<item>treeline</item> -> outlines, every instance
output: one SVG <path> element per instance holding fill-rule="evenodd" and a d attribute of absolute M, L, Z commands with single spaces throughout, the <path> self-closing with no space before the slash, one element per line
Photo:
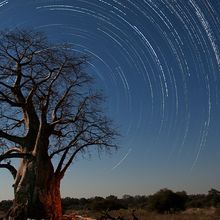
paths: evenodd
<path fill-rule="evenodd" d="M 69 197 L 62 199 L 62 206 L 64 211 L 72 209 L 75 210 L 80 210 L 84 209 L 88 210 L 99 211 L 99 212 L 108 210 L 109 211 L 113 210 L 126 209 L 139 209 L 139 208 L 160 213 L 172 213 L 182 211 L 188 208 L 201 208 L 216 207 L 220 207 L 220 191 L 215 189 L 211 189 L 207 194 L 187 195 L 185 191 L 178 192 L 174 192 L 168 189 L 162 189 L 151 196 L 141 196 L 139 195 L 135 196 L 125 195 L 121 198 L 111 195 L 105 198 L 101 197 L 95 197 L 87 199 L 83 198 L 79 199 Z"/>
<path fill-rule="evenodd" d="M 121 198 L 111 195 L 105 198 L 101 197 L 85 198 L 79 198 L 81 199 L 67 197 L 62 199 L 63 213 L 67 210 L 89 210 L 96 211 L 100 212 L 108 210 L 109 211 L 113 210 L 126 209 L 139 209 L 139 208 L 160 213 L 173 213 L 177 212 L 182 211 L 188 208 L 204 208 L 213 207 L 220 208 L 220 190 L 212 189 L 206 194 L 187 195 L 185 191 L 178 192 L 174 192 L 168 189 L 162 189 L 151 196 L 141 196 L 139 195 L 135 196 L 125 195 Z M 0 211 L 7 211 L 12 204 L 12 201 L 8 200 L 4 200 L 0 202 Z"/>

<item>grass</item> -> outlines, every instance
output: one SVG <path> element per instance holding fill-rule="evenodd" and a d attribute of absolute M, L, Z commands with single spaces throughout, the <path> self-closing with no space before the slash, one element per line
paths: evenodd
<path fill-rule="evenodd" d="M 141 209 L 137 210 L 136 210 L 135 214 L 138 218 L 140 220 L 220 220 L 220 215 L 217 215 L 213 209 L 190 209 L 184 212 L 176 214 L 160 214 L 149 212 L 145 210 Z M 132 210 L 120 210 L 116 211 L 110 211 L 109 213 L 110 215 L 115 217 L 120 216 L 124 217 L 125 220 L 132 220 Z M 87 216 L 91 217 L 96 218 L 100 217 L 102 214 L 97 212 L 87 211 L 77 211 L 76 214 L 79 214 L 83 216 Z M 71 212 L 70 210 L 69 213 Z"/>
<path fill-rule="evenodd" d="M 0 218 L 3 218 L 5 215 L 6 214 L 2 211 L 0 211 Z"/>
<path fill-rule="evenodd" d="M 216 212 L 214 208 L 210 208 L 208 209 L 189 209 L 184 212 L 176 214 L 160 214 L 149 212 L 145 210 L 141 209 L 136 210 L 135 214 L 138 218 L 140 220 L 220 220 L 220 213 L 216 214 Z M 110 211 L 109 213 L 110 215 L 115 217 L 120 216 L 124 217 L 125 220 L 132 220 L 132 210 L 125 210 L 121 209 L 123 210 L 114 211 Z M 78 214 L 84 216 L 96 218 L 100 217 L 102 215 L 100 212 L 96 212 L 84 210 L 75 212 L 71 210 L 68 210 L 65 214 L 69 215 L 72 213 Z M 4 212 L 0 212 L 0 217 L 3 217 Z"/>

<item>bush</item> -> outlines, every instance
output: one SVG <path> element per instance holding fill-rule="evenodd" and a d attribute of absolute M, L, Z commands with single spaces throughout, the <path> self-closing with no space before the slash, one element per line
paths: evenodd
<path fill-rule="evenodd" d="M 121 201 L 117 199 L 113 199 L 107 198 L 109 199 L 105 198 L 107 199 L 97 200 L 93 200 L 90 205 L 89 207 L 91 210 L 100 211 L 104 211 L 109 210 L 109 211 L 113 210 L 117 210 L 127 208 L 120 202 Z"/>
<path fill-rule="evenodd" d="M 171 213 L 181 211 L 185 209 L 186 197 L 186 193 L 175 193 L 168 189 L 162 189 L 153 195 L 149 197 L 148 206 L 148 207 L 151 211 L 155 211 L 159 213 Z"/>
<path fill-rule="evenodd" d="M 216 203 L 216 208 L 215 213 L 216 215 L 220 215 L 220 203 L 218 203 L 217 205 Z"/>
<path fill-rule="evenodd" d="M 4 212 L 7 212 L 12 205 L 13 202 L 10 200 L 4 200 L 0 202 L 0 210 Z"/>

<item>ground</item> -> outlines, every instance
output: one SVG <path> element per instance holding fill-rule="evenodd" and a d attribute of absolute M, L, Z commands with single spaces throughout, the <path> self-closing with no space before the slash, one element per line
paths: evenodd
<path fill-rule="evenodd" d="M 216 213 L 216 209 L 214 208 L 202 209 L 194 208 L 196 209 L 189 209 L 181 213 L 177 214 L 172 214 L 162 215 L 154 213 L 148 212 L 146 210 L 140 209 L 135 212 L 139 220 L 219 220 L 220 218 L 220 214 Z M 87 220 L 96 219 L 100 217 L 102 213 L 88 211 L 84 210 L 78 211 L 68 210 L 64 215 L 63 220 Z M 108 213 L 115 217 L 119 216 L 123 216 L 125 220 L 132 220 L 132 218 L 131 214 L 132 210 L 120 210 L 116 211 L 112 211 Z M 0 211 L 0 219 L 3 217 L 4 213 Z"/>
<path fill-rule="evenodd" d="M 194 209 L 189 209 L 181 213 L 177 214 L 170 214 L 162 215 L 146 211 L 147 210 L 140 209 L 135 212 L 139 220 L 219 220 L 220 218 L 220 214 L 217 214 L 215 208 L 201 209 L 196 208 Z M 115 217 L 119 216 L 123 216 L 125 220 L 132 220 L 132 210 L 120 210 L 116 211 L 113 211 L 109 212 L 110 215 Z M 99 218 L 101 215 L 101 213 L 88 211 L 74 211 L 75 215 L 78 215 L 88 217 L 88 216 L 95 219 Z M 66 212 L 67 216 L 71 216 L 72 210 L 70 210 Z M 78 218 L 76 218 L 71 219 L 74 220 Z M 68 220 L 70 219 L 65 219 Z"/>

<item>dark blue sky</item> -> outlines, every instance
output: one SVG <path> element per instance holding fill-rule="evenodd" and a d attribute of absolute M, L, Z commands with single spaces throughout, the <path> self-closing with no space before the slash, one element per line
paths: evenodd
<path fill-rule="evenodd" d="M 50 40 L 58 42 L 65 41 L 73 44 L 76 52 L 88 54 L 91 58 L 87 71 L 97 78 L 97 86 L 108 97 L 106 102 L 107 114 L 119 125 L 122 135 L 120 142 L 121 149 L 110 157 L 104 154 L 100 160 L 96 153 L 90 158 L 83 159 L 78 158 L 64 179 L 62 187 L 62 196 L 87 197 L 96 195 L 105 196 L 112 194 L 120 196 L 124 194 L 148 194 L 153 193 L 161 188 L 167 187 L 173 190 L 185 190 L 190 193 L 206 193 L 211 187 L 220 189 L 220 177 L 219 173 L 220 157 L 220 42 L 220 2 L 215 0 L 75 0 L 6 0 L 0 2 L 0 29 L 10 29 L 26 27 L 45 32 Z M 12 197 L 12 179 L 6 172 L 1 171 L 1 185 L 5 190 L 0 192 L 0 200 Z"/>

